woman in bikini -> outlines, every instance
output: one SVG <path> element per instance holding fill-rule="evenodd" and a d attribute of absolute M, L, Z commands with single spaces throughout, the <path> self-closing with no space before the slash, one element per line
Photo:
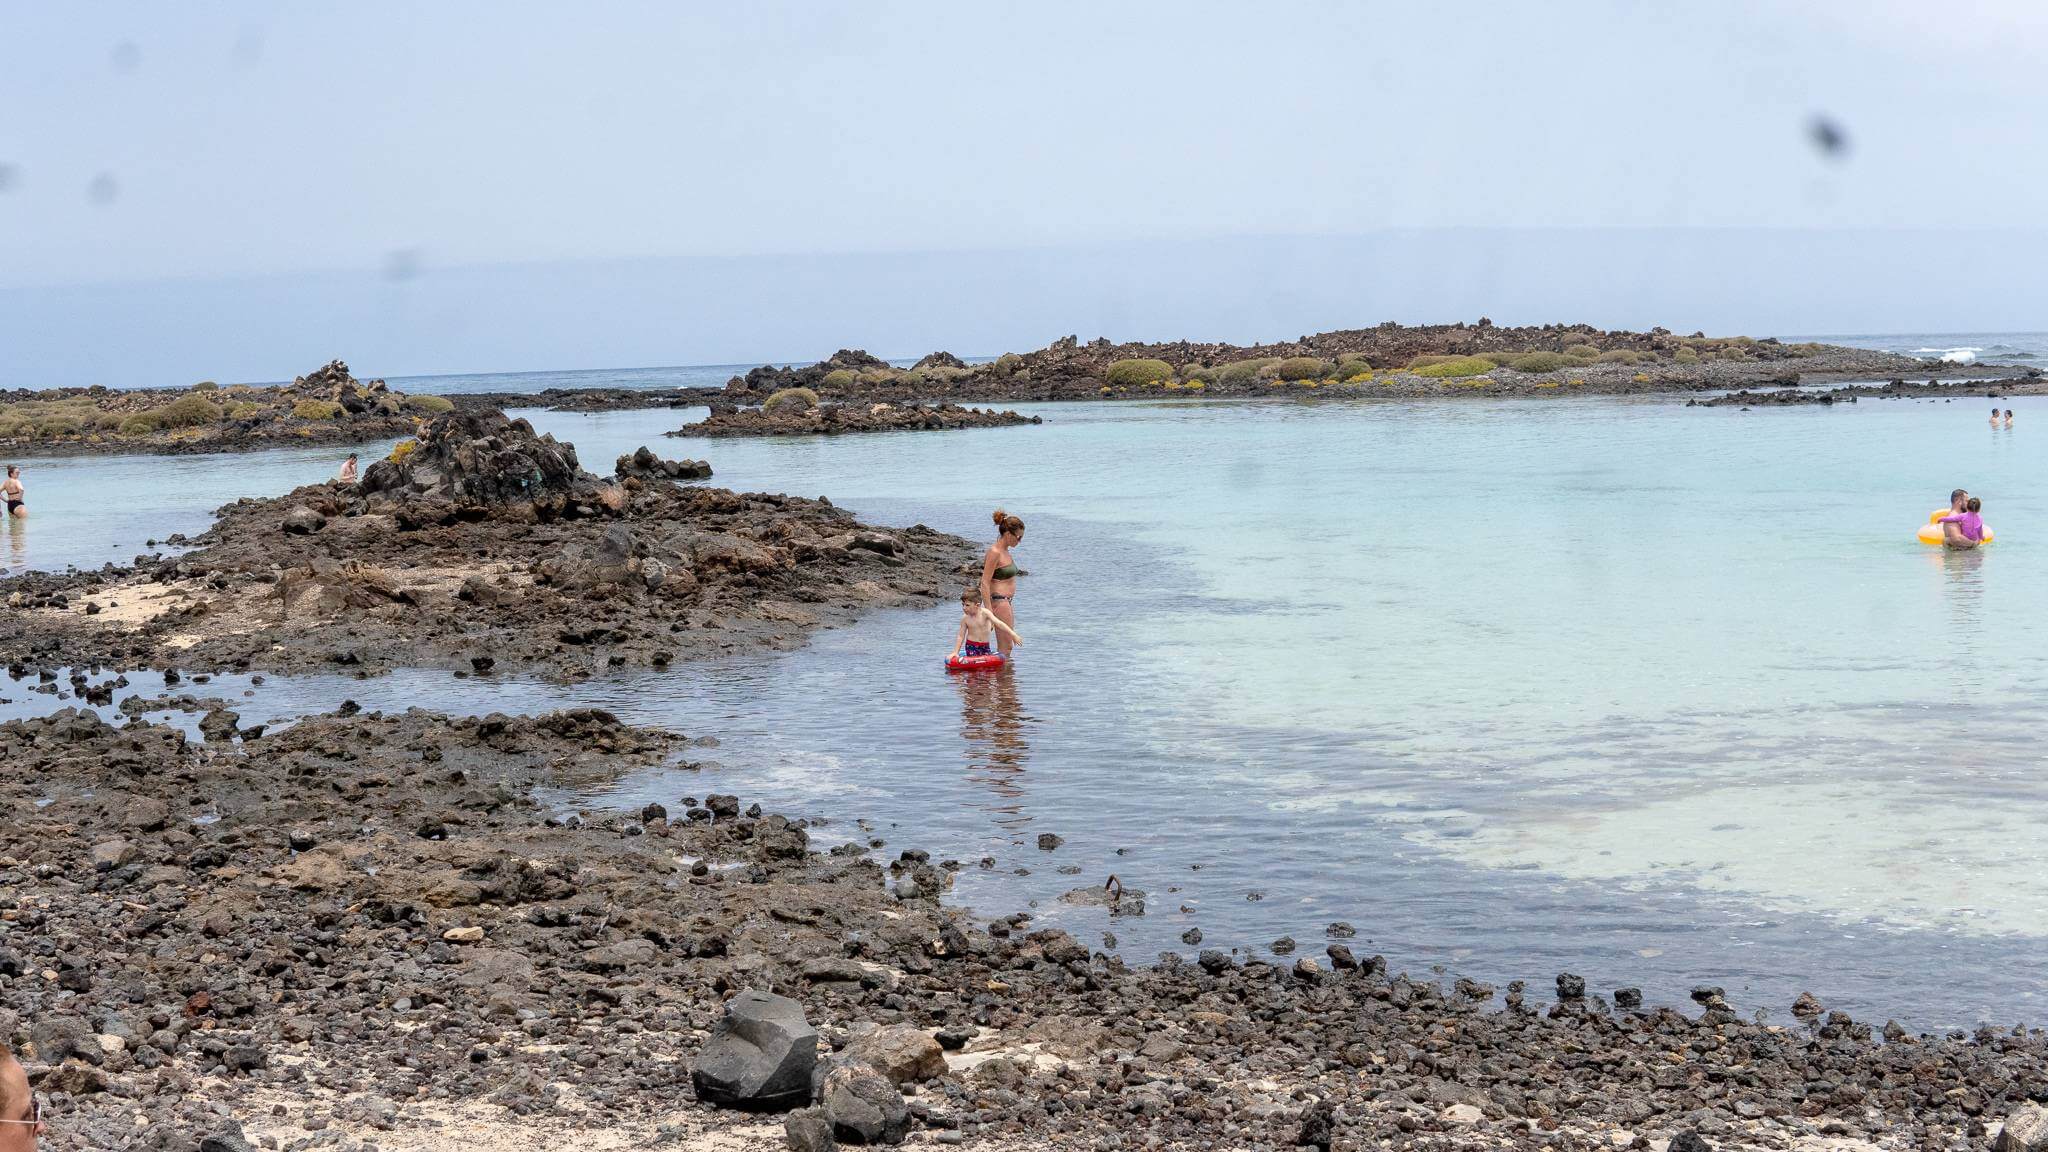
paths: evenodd
<path fill-rule="evenodd" d="M 1014 599 L 1017 578 L 1024 573 L 1015 565 L 1011 550 L 1023 540 L 1025 527 L 1023 521 L 999 508 L 992 514 L 999 533 L 998 539 L 985 551 L 980 580 L 981 604 L 1007 626 L 1014 631 Z M 998 649 L 1007 659 L 1012 656 L 1012 642 L 1002 630 L 997 630 Z"/>
<path fill-rule="evenodd" d="M 28 515 L 25 506 L 25 491 L 19 475 L 19 466 L 9 464 L 5 469 L 5 481 L 0 481 L 0 498 L 4 498 L 6 513 L 9 517 L 26 519 Z"/>

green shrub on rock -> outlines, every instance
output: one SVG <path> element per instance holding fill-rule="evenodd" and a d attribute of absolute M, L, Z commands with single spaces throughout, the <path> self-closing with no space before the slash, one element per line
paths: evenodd
<path fill-rule="evenodd" d="M 1700 361 L 1700 357 L 1697 352 L 1690 348 L 1682 348 L 1673 355 L 1674 362 L 1684 365 L 1697 365 Z"/>
<path fill-rule="evenodd" d="M 1127 359 L 1112 363 L 1105 372 L 1105 381 L 1112 386 L 1129 388 L 1161 384 L 1175 377 L 1172 366 L 1163 361 L 1155 359 Z"/>
<path fill-rule="evenodd" d="M 452 411 L 455 407 L 452 401 L 443 396 L 431 394 L 412 394 L 404 399 L 405 406 L 419 412 L 431 414 L 439 414 Z"/>
<path fill-rule="evenodd" d="M 992 364 L 992 369 L 997 376 L 1006 377 L 1015 372 L 1023 363 L 1022 357 L 1014 353 L 1005 353 L 998 357 Z"/>
<path fill-rule="evenodd" d="M 770 395 L 762 406 L 765 413 L 795 413 L 817 408 L 819 404 L 819 396 L 813 390 L 803 387 L 794 387 L 780 390 Z"/>
<path fill-rule="evenodd" d="M 298 401 L 293 407 L 292 416 L 302 420 L 328 420 L 337 418 L 345 412 L 344 407 L 338 402 L 307 399 Z"/>
<path fill-rule="evenodd" d="M 1516 371 L 1535 374 L 1553 372 L 1566 367 L 1574 366 L 1574 360 L 1557 352 L 1535 352 L 1516 357 L 1511 362 L 1510 366 Z"/>
<path fill-rule="evenodd" d="M 202 381 L 192 386 L 194 391 L 212 391 L 219 390 L 220 386 L 217 382 L 211 381 Z"/>
<path fill-rule="evenodd" d="M 1334 367 L 1326 361 L 1313 357 L 1292 357 L 1279 361 L 1274 367 L 1274 373 L 1277 379 L 1290 382 L 1317 379 L 1329 375 Z"/>
<path fill-rule="evenodd" d="M 1615 349 L 1600 353 L 1595 359 L 1597 363 L 1610 363 L 1635 364 L 1642 358 L 1640 353 L 1627 349 Z"/>
<path fill-rule="evenodd" d="M 162 426 L 170 428 L 188 427 L 218 422 L 223 414 L 221 407 L 200 395 L 192 394 L 181 397 L 159 410 Z"/>
<path fill-rule="evenodd" d="M 828 372 L 820 381 L 820 386 L 830 391 L 844 391 L 853 387 L 858 382 L 859 376 L 852 370 L 841 368 Z"/>
<path fill-rule="evenodd" d="M 1250 359 L 1228 363 L 1215 369 L 1215 381 L 1219 386 L 1240 388 L 1253 386 L 1258 382 L 1260 370 L 1271 361 L 1264 359 Z"/>
<path fill-rule="evenodd" d="M 120 424 L 117 430 L 120 435 L 129 436 L 147 436 L 161 429 L 161 419 L 155 411 L 132 414 Z"/>
<path fill-rule="evenodd" d="M 1414 369 L 1416 375 L 1434 378 L 1465 378 L 1480 375 L 1494 369 L 1496 365 L 1488 359 L 1477 357 L 1457 357 L 1446 359 Z"/>
<path fill-rule="evenodd" d="M 1592 344 L 1577 344 L 1566 347 L 1563 351 L 1564 356 L 1580 360 L 1595 360 L 1600 354 L 1600 350 Z"/>

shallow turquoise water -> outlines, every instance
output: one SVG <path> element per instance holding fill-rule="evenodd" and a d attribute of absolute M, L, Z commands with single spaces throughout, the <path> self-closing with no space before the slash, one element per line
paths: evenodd
<path fill-rule="evenodd" d="M 662 440 L 693 413 L 529 414 L 599 471 L 637 445 L 713 460 L 719 485 L 820 495 L 886 524 L 921 521 L 983 540 L 996 503 L 1026 518 L 1019 666 L 998 678 L 946 677 L 937 662 L 953 623 L 948 611 L 883 613 L 789 658 L 743 660 L 561 688 L 420 676 L 274 684 L 244 714 L 331 706 L 343 692 L 370 706 L 530 709 L 573 698 L 721 739 L 713 768 L 630 780 L 591 801 L 631 804 L 721 789 L 791 812 L 868 818 L 881 838 L 969 861 L 957 897 L 992 915 L 1023 905 L 1144 959 L 1195 925 L 1226 948 L 1290 935 L 1317 954 L 1324 924 L 1344 919 L 1396 965 L 1545 981 L 1560 968 L 1678 999 L 1692 982 L 1724 983 L 1742 1005 L 1782 1012 L 1798 990 L 1919 1025 L 2037 1018 L 2048 917 L 2048 791 L 2040 742 L 2048 527 L 2031 440 L 2048 407 L 2014 399 L 2018 429 L 1992 432 L 1975 403 L 1894 402 L 1750 413 L 1653 401 L 1358 402 L 1039 406 L 1043 427 L 803 440 Z M 162 477 L 162 461 L 43 465 L 40 494 L 72 482 L 98 518 L 63 512 L 53 493 L 29 535 L 70 535 L 72 551 L 136 552 L 126 487 Z M 159 534 L 199 529 L 216 503 L 330 473 L 330 460 L 275 455 L 193 473 L 138 497 Z M 1982 553 L 1953 556 L 1915 544 L 1911 531 L 1959 484 L 1982 495 L 2001 542 Z M 1146 917 L 1111 920 L 1055 898 L 1110 874 L 1151 893 Z M 1031 847 L 1041 830 L 1068 841 L 1050 855 Z"/>

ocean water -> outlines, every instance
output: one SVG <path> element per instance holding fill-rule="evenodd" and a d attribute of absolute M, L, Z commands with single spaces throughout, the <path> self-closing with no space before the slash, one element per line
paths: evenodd
<path fill-rule="evenodd" d="M 1881 336 L 1850 336 L 1832 335 L 1801 338 L 1916 356 L 1936 363 L 1959 364 L 1977 363 L 2022 366 L 2048 369 L 2048 332 L 2020 332 L 2016 333 L 1936 334 L 1912 334 Z"/>
<path fill-rule="evenodd" d="M 585 702 L 720 740 L 704 768 L 647 773 L 559 804 L 630 806 L 726 790 L 779 811 L 824 818 L 820 845 L 870 837 L 964 861 L 953 898 L 991 916 L 1022 908 L 1137 961 L 1172 948 L 1195 926 L 1211 945 L 1265 951 L 1282 935 L 1317 956 L 1336 920 L 1398 968 L 1546 984 L 1562 969 L 1678 1003 L 1694 983 L 1723 984 L 1739 1006 L 1783 1017 L 1796 993 L 1918 1028 L 2040 1020 L 2048 979 L 2048 754 L 2040 740 L 2048 673 L 2048 515 L 2032 440 L 2048 405 L 2015 397 L 2016 429 L 1989 429 L 1975 403 L 1891 401 L 1777 412 L 1687 408 L 1666 399 L 1193 402 L 1032 406 L 1044 425 L 952 433 L 718 441 L 661 438 L 697 412 L 526 413 L 598 470 L 638 445 L 713 461 L 720 486 L 821 495 L 885 525 L 922 522 L 985 541 L 998 503 L 1025 518 L 1018 665 L 996 676 L 948 676 L 940 667 L 953 609 L 885 611 L 787 656 L 742 658 L 561 686 L 423 674 L 273 680 L 239 705 L 251 720 L 336 705 L 525 711 Z M 138 551 L 139 535 L 199 530 L 216 504 L 330 474 L 333 454 L 277 453 L 212 461 L 48 461 L 30 476 L 39 515 L 14 533 L 16 563 L 77 562 Z M 1915 544 L 1911 532 L 1958 484 L 1982 495 L 1998 544 L 1957 556 Z M 1061 895 L 1099 889 L 1110 875 L 1147 894 L 1145 915 L 1113 917 Z M 8 712 L 51 705 L 0 683 Z"/>

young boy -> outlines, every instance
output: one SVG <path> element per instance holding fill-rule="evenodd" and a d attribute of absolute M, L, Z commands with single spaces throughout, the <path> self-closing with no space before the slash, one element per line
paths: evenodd
<path fill-rule="evenodd" d="M 1981 544 L 1983 537 L 1983 523 L 1979 514 L 1982 504 L 1979 498 L 1969 497 L 1962 512 L 1939 518 L 1939 522 L 1944 526 L 1944 543 L 1947 547 L 1957 549 L 1973 549 Z"/>
<path fill-rule="evenodd" d="M 1013 645 L 1021 645 L 1022 639 L 1011 628 L 981 606 L 979 588 L 970 588 L 962 591 L 960 599 L 963 613 L 949 657 L 956 655 L 967 657 L 988 656 L 991 652 L 992 628 L 1002 630 L 1010 639 Z"/>

